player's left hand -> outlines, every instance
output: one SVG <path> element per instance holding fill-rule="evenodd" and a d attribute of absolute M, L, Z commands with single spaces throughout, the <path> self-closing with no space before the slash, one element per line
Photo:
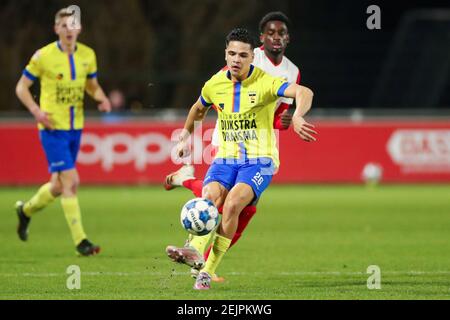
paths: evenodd
<path fill-rule="evenodd" d="M 98 109 L 99 111 L 108 113 L 111 112 L 111 104 L 109 100 L 110 99 L 106 99 L 104 100 L 98 104 Z"/>
<path fill-rule="evenodd" d="M 303 117 L 299 116 L 294 116 L 293 118 L 293 122 L 294 130 L 300 137 L 302 139 L 307 142 L 312 142 L 317 140 L 314 136 L 318 133 L 314 130 L 314 125 L 311 124 L 307 122 L 306 121 Z"/>
<path fill-rule="evenodd" d="M 292 115 L 287 111 L 289 110 L 285 110 L 280 114 L 281 124 L 286 130 L 291 125 L 292 121 Z"/>

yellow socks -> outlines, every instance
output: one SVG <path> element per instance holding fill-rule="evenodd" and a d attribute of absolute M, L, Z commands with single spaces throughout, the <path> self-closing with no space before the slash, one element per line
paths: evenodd
<path fill-rule="evenodd" d="M 215 232 L 213 231 L 208 234 L 204 236 L 190 236 L 189 241 L 189 246 L 193 247 L 197 250 L 202 254 L 204 254 L 205 251 L 213 236 Z"/>
<path fill-rule="evenodd" d="M 72 198 L 61 198 L 61 203 L 67 222 L 71 232 L 74 243 L 77 245 L 84 239 L 88 238 L 87 237 L 83 229 L 81 218 L 81 214 L 77 196 Z"/>
<path fill-rule="evenodd" d="M 212 249 L 210 253 L 207 261 L 202 271 L 206 272 L 210 275 L 214 275 L 217 268 L 228 249 L 231 243 L 231 239 L 229 239 L 218 234 L 217 233 L 214 240 Z"/>
<path fill-rule="evenodd" d="M 35 213 L 43 209 L 44 208 L 53 201 L 54 201 L 55 197 L 51 194 L 50 189 L 51 184 L 47 183 L 42 186 L 41 187 L 38 191 L 29 201 L 24 204 L 23 209 L 24 214 L 28 217 L 30 217 Z"/>
<path fill-rule="evenodd" d="M 75 245 L 78 245 L 82 240 L 87 238 L 82 226 L 80 209 L 77 196 L 72 198 L 61 198 L 61 204 L 74 241 Z M 24 204 L 23 209 L 24 214 L 28 217 L 30 217 L 35 213 L 43 209 L 49 204 L 55 200 L 55 198 L 50 191 L 51 183 L 46 183 L 48 184 L 44 184 L 32 198 Z"/>

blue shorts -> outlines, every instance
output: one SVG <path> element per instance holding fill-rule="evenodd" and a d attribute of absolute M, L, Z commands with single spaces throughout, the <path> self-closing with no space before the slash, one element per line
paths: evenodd
<path fill-rule="evenodd" d="M 48 163 L 48 169 L 50 173 L 60 172 L 69 170 L 75 168 L 75 164 L 80 147 L 82 130 L 40 130 L 39 133 L 41 142 L 45 152 Z"/>
<path fill-rule="evenodd" d="M 204 181 L 204 186 L 212 182 L 218 182 L 229 191 L 230 191 L 232 187 L 239 183 L 243 183 L 251 186 L 255 194 L 255 198 L 252 203 L 256 202 L 264 191 L 269 185 L 272 179 L 275 169 L 272 159 L 268 158 L 244 159 L 219 159 L 214 160 L 214 161 L 206 174 Z"/>

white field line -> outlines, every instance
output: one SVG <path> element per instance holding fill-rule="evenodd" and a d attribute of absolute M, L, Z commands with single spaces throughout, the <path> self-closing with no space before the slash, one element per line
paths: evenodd
<path fill-rule="evenodd" d="M 299 271 L 292 272 L 233 272 L 223 273 L 227 276 L 351 276 L 366 275 L 369 273 L 361 272 L 352 272 L 330 271 L 317 272 Z M 187 276 L 191 274 L 188 272 L 81 272 L 81 276 L 92 276 L 94 277 L 98 276 L 129 277 L 152 276 Z M 450 275 L 450 271 L 382 271 L 381 275 L 396 275 L 417 276 L 421 275 L 425 276 L 442 275 Z M 67 277 L 67 273 L 35 273 L 29 272 L 27 273 L 0 273 L 0 277 L 35 277 L 40 278 L 63 277 Z"/>

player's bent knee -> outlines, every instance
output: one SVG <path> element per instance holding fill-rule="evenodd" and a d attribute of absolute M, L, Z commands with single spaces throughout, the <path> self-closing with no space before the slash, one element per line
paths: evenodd
<path fill-rule="evenodd" d="M 234 216 L 239 216 L 242 207 L 245 206 L 241 197 L 230 197 L 226 199 L 224 207 L 224 213 L 227 212 L 227 214 L 230 214 Z"/>
<path fill-rule="evenodd" d="M 207 199 L 213 202 L 217 208 L 221 207 L 223 204 L 227 194 L 226 190 L 223 187 L 223 191 L 219 184 L 211 183 L 204 187 L 202 191 L 202 197 Z"/>
<path fill-rule="evenodd" d="M 62 172 L 60 175 L 60 180 L 62 187 L 62 194 L 66 196 L 72 196 L 76 195 L 78 187 L 80 182 L 77 174 L 76 171 L 68 171 L 66 172 Z"/>
<path fill-rule="evenodd" d="M 51 194 L 55 197 L 60 197 L 63 192 L 63 190 L 62 185 L 58 183 L 59 184 L 51 184 L 50 190 Z"/>

